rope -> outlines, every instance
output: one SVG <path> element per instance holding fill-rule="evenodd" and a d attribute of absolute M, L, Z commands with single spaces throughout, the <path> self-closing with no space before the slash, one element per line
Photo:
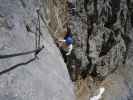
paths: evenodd
<path fill-rule="evenodd" d="M 40 26 L 41 22 L 40 24 L 40 18 L 39 14 L 40 8 L 38 11 L 37 9 L 38 19 L 39 28 L 38 32 L 39 30 L 38 42 L 38 49 L 40 47 L 40 43 L 41 33 L 41 27 L 40 29 L 41 25 Z"/>
<path fill-rule="evenodd" d="M 25 62 L 22 62 L 12 66 L 11 67 L 6 69 L 2 71 L 0 71 L 0 75 L 6 74 L 7 73 L 21 66 L 27 65 L 28 64 L 34 61 L 35 59 L 36 61 L 36 57 L 34 57 L 29 60 Z"/>
<path fill-rule="evenodd" d="M 49 27 L 48 26 L 45 20 L 40 12 L 40 8 L 38 12 L 37 12 L 40 17 L 39 21 L 41 18 L 42 21 L 48 29 L 50 32 L 54 33 L 54 31 Z M 53 35 L 51 33 L 51 36 L 55 42 L 56 43 L 58 39 Z M 42 35 L 41 31 L 40 30 L 40 35 Z"/>
<path fill-rule="evenodd" d="M 11 71 L 19 67 L 20 66 L 22 66 L 30 63 L 37 59 L 37 54 L 41 51 L 43 50 L 44 46 L 40 46 L 40 40 L 42 33 L 41 34 L 40 21 L 39 15 L 38 12 L 40 11 L 37 11 L 38 17 L 36 28 L 35 37 L 35 49 L 30 51 L 17 53 L 10 54 L 0 55 L 0 59 L 5 59 L 14 57 L 26 55 L 30 54 L 35 53 L 33 58 L 29 59 L 28 61 L 19 63 L 8 68 L 2 71 L 0 71 L 0 75 L 6 74 L 6 73 Z M 32 32 L 28 25 L 26 25 L 26 27 L 28 31 L 28 32 Z M 38 31 L 39 29 L 39 33 Z"/>
<path fill-rule="evenodd" d="M 36 27 L 35 38 L 35 44 L 36 48 L 35 49 L 30 51 L 17 53 L 9 54 L 0 55 L 0 59 L 5 59 L 14 57 L 26 55 L 30 54 L 35 53 L 33 58 L 28 60 L 29 61 L 19 63 L 6 69 L 2 71 L 0 71 L 0 75 L 6 74 L 6 73 L 11 71 L 19 67 L 30 63 L 37 59 L 37 54 L 41 51 L 43 50 L 44 46 L 40 46 L 40 40 L 41 36 L 40 23 L 39 15 L 38 14 L 38 19 Z M 38 31 L 37 26 L 39 22 L 39 33 L 37 33 L 37 29 Z M 28 28 L 28 24 L 26 27 L 28 30 L 28 32 L 31 31 L 29 27 Z"/>
<path fill-rule="evenodd" d="M 18 53 L 8 54 L 0 55 L 0 59 L 4 59 L 13 57 L 27 55 L 32 53 L 36 53 L 35 54 L 36 57 L 37 55 L 44 47 L 45 46 L 40 46 L 40 42 L 41 36 L 42 32 L 41 34 L 40 22 L 39 13 L 38 15 L 39 11 L 40 10 L 37 10 L 38 18 L 36 26 L 35 39 L 35 49 L 30 51 L 22 52 Z M 26 27 L 28 27 L 27 25 Z M 29 30 L 30 32 L 30 29 Z M 39 32 L 38 33 L 38 31 L 39 31 Z"/>
<path fill-rule="evenodd" d="M 40 23 L 41 25 L 40 21 L 40 17 L 39 13 L 40 9 L 41 8 L 37 9 L 37 12 L 36 10 L 38 17 L 36 28 L 35 39 L 35 43 L 36 47 L 35 45 L 36 50 L 38 48 L 40 48 L 41 38 L 42 33 L 41 32 L 41 27 Z M 38 52 L 35 52 L 35 56 L 37 56 Z"/>
<path fill-rule="evenodd" d="M 0 59 L 4 59 L 14 57 L 25 55 L 33 53 L 37 52 L 36 53 L 38 54 L 44 47 L 43 45 L 41 48 L 37 48 L 37 49 L 25 52 L 23 52 L 11 54 L 0 55 Z"/>
<path fill-rule="evenodd" d="M 38 33 L 37 34 L 38 31 L 38 21 L 40 20 L 37 20 L 36 26 L 35 39 L 35 50 L 38 46 L 38 37 L 37 39 Z"/>

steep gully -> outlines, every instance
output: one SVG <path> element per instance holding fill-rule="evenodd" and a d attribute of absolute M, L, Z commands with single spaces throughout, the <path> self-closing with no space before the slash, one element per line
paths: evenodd
<path fill-rule="evenodd" d="M 83 89 L 79 89 L 80 93 L 77 94 L 84 100 L 82 97 L 83 96 L 82 92 L 87 91 L 89 91 L 86 93 L 90 94 L 89 92 L 95 91 L 96 87 L 102 86 L 106 87 L 107 91 L 105 94 L 104 99 L 107 100 L 132 100 L 132 81 L 131 74 L 129 70 L 132 70 L 131 66 L 132 56 L 131 58 L 132 52 L 132 30 L 131 26 L 132 22 L 132 17 L 131 19 L 132 12 L 131 1 L 129 0 L 117 0 L 119 1 L 112 0 L 102 1 L 96 0 L 92 1 L 85 0 L 81 1 L 77 1 L 78 5 L 76 5 L 76 10 L 79 9 L 79 10 L 72 13 L 68 16 L 70 17 L 69 24 L 73 31 L 77 33 L 79 35 L 74 37 L 78 40 L 79 37 L 82 37 L 81 33 L 85 36 L 79 40 L 83 43 L 81 43 L 81 47 L 86 56 L 89 62 L 86 67 L 82 69 L 82 59 L 76 59 L 76 55 L 81 52 L 75 52 L 75 56 L 74 54 L 69 58 L 75 57 L 75 62 L 73 61 L 72 65 L 71 67 L 71 62 L 68 67 L 72 69 L 70 70 L 77 67 L 72 67 L 75 63 L 75 66 L 77 66 L 78 74 L 80 74 L 81 80 L 79 83 Z M 80 80 L 79 76 L 75 78 L 76 75 L 72 76 L 72 75 L 75 70 L 72 72 L 70 72 L 71 77 L 74 80 Z M 122 93 L 121 93 L 119 88 L 125 88 L 126 90 Z M 93 85 L 89 85 L 90 89 L 86 90 L 88 84 L 90 84 L 93 83 Z M 88 31 L 86 36 L 85 31 L 82 31 L 82 28 Z M 78 22 L 79 23 L 83 25 L 83 27 L 78 26 Z M 92 7 L 92 12 L 90 11 L 89 6 Z M 117 91 L 116 94 L 113 94 L 112 91 Z M 83 44 L 84 40 L 87 41 L 86 44 Z M 79 49 L 77 45 L 75 49 Z M 80 27 L 80 31 L 75 31 L 79 29 Z M 113 96 L 112 98 L 111 96 L 111 92 Z M 75 42 L 79 45 L 77 42 L 78 41 Z M 94 52 L 91 54 L 89 53 Z M 130 81 L 127 80 L 130 79 Z M 81 8 L 79 7 L 82 6 Z M 98 14 L 101 13 L 100 15 Z M 96 50 L 95 48 L 96 45 Z M 85 46 L 85 51 L 84 49 Z M 115 78 L 117 77 L 118 79 Z M 88 82 L 85 81 L 90 81 Z"/>
<path fill-rule="evenodd" d="M 132 88 L 133 84 L 132 73 L 132 59 L 128 56 L 132 54 L 132 49 L 130 46 L 128 49 L 128 45 L 132 46 L 132 41 L 129 45 L 129 38 L 127 33 L 132 33 L 131 28 L 130 22 L 132 22 L 129 15 L 132 13 L 132 5 L 128 6 L 129 10 L 130 14 L 125 12 L 128 10 L 122 7 L 127 7 L 126 4 L 131 4 L 130 0 L 126 3 L 125 2 L 127 0 L 117 0 L 116 4 L 115 0 L 80 0 L 76 1 L 76 11 L 74 11 L 74 17 L 71 13 L 66 16 L 65 7 L 66 2 L 58 0 L 43 0 L 38 1 L 34 0 L 15 0 L 11 2 L 10 0 L 0 0 L 0 8 L 2 15 L 0 16 L 1 20 L 0 35 L 1 44 L 0 46 L 7 45 L 8 48 L 3 50 L 3 52 L 1 47 L 1 53 L 6 55 L 1 55 L 1 58 L 17 56 L 16 57 L 5 60 L 6 59 L 1 60 L 0 64 L 1 70 L 4 69 L 6 70 L 2 72 L 9 72 L 4 74 L 0 77 L 1 84 L 0 85 L 0 96 L 2 100 L 6 100 L 10 98 L 10 100 L 37 100 L 44 100 L 44 98 L 47 100 L 74 100 L 72 85 L 69 79 L 66 67 L 57 49 L 53 44 L 52 35 L 53 38 L 61 36 L 61 34 L 56 34 L 62 32 L 61 28 L 66 27 L 64 23 L 68 22 L 74 34 L 75 43 L 74 48 L 72 55 L 68 56 L 68 61 L 66 64 L 68 68 L 71 78 L 74 82 L 75 86 L 76 94 L 79 100 L 87 100 L 91 97 L 97 97 L 101 98 L 101 94 L 105 100 L 132 100 Z M 39 43 L 44 44 L 45 48 L 39 53 L 34 50 L 32 52 L 32 46 L 39 47 L 35 44 Z M 40 25 L 36 28 L 36 24 L 38 17 L 35 9 L 40 7 L 41 4 L 41 8 L 40 11 L 42 15 L 41 18 Z M 17 63 L 13 61 L 20 61 L 24 60 L 25 62 L 16 65 L 8 69 L 7 66 Z M 41 35 L 45 36 L 39 41 L 33 42 L 35 37 L 33 36 L 39 36 Z M 18 51 L 25 51 L 29 52 L 23 52 L 27 54 L 31 53 L 31 55 L 27 55 L 20 57 L 17 55 L 23 55 Z M 39 54 L 38 56 L 39 60 L 35 57 L 33 52 L 37 52 L 35 54 Z M 19 53 L 15 54 L 8 53 L 9 51 L 18 52 Z M 32 55 L 33 59 L 25 61 L 25 59 L 29 59 Z M 38 31 L 39 27 L 41 27 L 42 34 L 39 30 Z M 103 88 L 99 88 L 102 86 L 105 88 L 105 93 Z M 36 29 L 40 34 L 36 34 Z M 3 22 L 5 17 L 7 21 Z M 99 89 L 101 92 L 96 93 Z M 125 17 L 126 13 L 129 16 Z M 68 17 L 69 21 L 65 19 Z M 39 40 L 40 36 L 36 39 Z M 49 36 L 50 32 L 52 36 Z M 11 36 L 13 38 L 10 40 Z M 25 65 L 24 67 L 20 65 Z M 28 50 L 31 48 L 31 51 Z M 118 13 L 120 9 L 120 13 Z M 127 19 L 125 22 L 125 18 Z M 40 51 L 40 49 L 36 51 Z"/>

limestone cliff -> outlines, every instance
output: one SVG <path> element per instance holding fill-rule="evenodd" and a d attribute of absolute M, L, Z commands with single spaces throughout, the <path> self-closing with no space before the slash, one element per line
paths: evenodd
<path fill-rule="evenodd" d="M 73 86 L 71 81 L 68 74 L 70 74 L 72 80 L 81 79 L 80 81 L 75 81 L 76 85 L 79 85 L 80 91 L 77 89 L 76 93 L 78 94 L 78 100 L 88 100 L 92 97 L 99 93 L 96 92 L 101 86 L 105 88 L 105 92 L 101 94 L 103 100 L 132 100 L 133 96 L 133 81 L 132 74 L 133 70 L 132 66 L 133 54 L 132 49 L 133 37 L 132 33 L 133 21 L 132 22 L 133 14 L 133 0 L 0 0 L 0 100 L 75 100 L 75 96 L 73 92 Z M 62 56 L 55 44 L 54 40 L 60 37 L 63 37 L 63 32 L 67 25 L 70 27 L 73 34 L 74 40 L 74 48 L 71 55 L 67 57 L 67 63 L 65 64 L 62 58 Z M 79 75 L 80 77 L 76 77 Z"/>
<path fill-rule="evenodd" d="M 54 43 L 53 38 L 51 38 L 51 34 L 55 34 L 56 28 L 61 28 L 63 18 L 60 18 L 60 10 L 58 10 L 60 6 L 64 6 L 63 2 L 66 1 L 58 0 L 0 0 L 0 100 L 74 100 L 73 87 L 68 74 L 66 66 L 64 62 L 60 53 Z M 16 53 L 18 54 L 30 51 L 37 49 L 40 44 L 40 46 L 44 45 L 43 51 L 42 49 L 37 56 L 38 57 L 34 56 L 34 52 L 19 56 L 15 56 L 11 57 L 11 55 Z M 10 57 L 2 58 L 2 55 L 10 55 Z M 35 43 L 36 38 L 39 43 Z M 56 14 L 55 12 L 56 9 Z"/>
<path fill-rule="evenodd" d="M 132 100 L 132 92 L 133 84 L 132 79 L 133 81 L 132 74 L 132 21 L 132 0 L 77 0 L 72 4 L 75 5 L 75 9 L 74 13 L 70 13 L 69 15 L 71 18 L 69 22 L 70 22 L 70 26 L 72 29 L 73 33 L 75 33 L 75 46 L 74 50 L 75 60 L 75 66 L 79 61 L 80 68 L 80 72 L 83 77 L 84 78 L 88 76 L 88 75 L 93 77 L 95 82 L 93 83 L 92 87 L 92 91 L 94 91 L 95 84 L 96 80 L 101 81 L 101 85 L 105 84 L 104 85 L 106 89 L 105 91 L 106 91 L 103 97 L 104 100 Z M 92 83 L 88 83 L 89 85 Z"/>

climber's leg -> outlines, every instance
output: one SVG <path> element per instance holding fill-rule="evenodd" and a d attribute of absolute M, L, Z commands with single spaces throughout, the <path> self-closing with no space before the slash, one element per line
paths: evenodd
<path fill-rule="evenodd" d="M 61 53 L 64 59 L 64 62 L 67 63 L 67 58 L 66 53 L 61 47 L 60 49 Z"/>

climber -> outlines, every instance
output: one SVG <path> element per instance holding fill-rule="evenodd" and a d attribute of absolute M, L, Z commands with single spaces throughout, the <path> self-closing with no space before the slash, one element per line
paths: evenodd
<path fill-rule="evenodd" d="M 70 55 L 73 47 L 72 43 L 73 45 L 73 39 L 72 35 L 71 30 L 68 26 L 67 28 L 67 32 L 65 32 L 65 36 L 64 39 L 59 39 L 57 40 L 61 43 L 59 43 L 59 47 L 65 52 L 67 56 Z"/>

